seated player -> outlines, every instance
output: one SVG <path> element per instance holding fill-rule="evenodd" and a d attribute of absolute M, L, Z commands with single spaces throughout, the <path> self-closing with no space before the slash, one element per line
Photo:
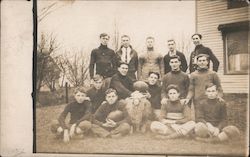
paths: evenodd
<path fill-rule="evenodd" d="M 93 124 L 92 125 L 92 129 L 91 129 L 94 134 L 100 137 L 120 137 L 129 134 L 130 130 L 130 126 L 127 122 L 126 117 L 126 112 L 124 111 L 125 105 L 124 100 L 122 100 L 118 101 L 118 96 L 116 90 L 110 88 L 105 92 L 106 96 L 105 97 L 106 101 L 102 103 L 95 113 L 94 116 Z"/>
<path fill-rule="evenodd" d="M 160 121 L 156 121 L 152 122 L 151 127 L 151 131 L 156 134 L 158 134 L 156 136 L 157 138 L 168 139 L 182 137 L 189 135 L 189 133 L 193 130 L 195 126 L 195 122 L 191 121 L 191 117 L 190 108 L 186 105 L 179 99 L 180 93 L 179 88 L 175 85 L 170 84 L 166 90 L 168 94 L 168 99 L 167 103 L 162 105 L 161 108 L 161 114 Z"/>
<path fill-rule="evenodd" d="M 95 112 L 101 104 L 105 99 L 105 95 L 106 87 L 103 86 L 104 81 L 102 76 L 98 74 L 96 74 L 93 78 L 93 87 L 90 88 L 87 92 L 87 96 L 90 98 L 92 106 L 92 113 L 94 114 Z"/>
<path fill-rule="evenodd" d="M 238 128 L 234 126 L 228 126 L 227 123 L 227 116 L 226 105 L 225 101 L 220 101 L 218 97 L 218 90 L 216 85 L 212 83 L 210 83 L 205 87 L 206 89 L 206 94 L 207 98 L 200 102 L 200 103 L 197 108 L 197 123 L 194 130 L 197 137 L 196 139 L 199 140 L 207 142 L 212 142 L 227 141 L 233 139 L 238 139 L 240 132 Z"/>
<path fill-rule="evenodd" d="M 148 83 L 148 91 L 150 95 L 149 101 L 150 101 L 152 109 L 153 109 L 154 115 L 156 120 L 159 120 L 160 115 L 161 101 L 161 87 L 158 83 L 158 82 L 160 75 L 159 73 L 155 72 L 149 72 L 148 80 L 147 85 Z"/>
<path fill-rule="evenodd" d="M 88 132 L 91 127 L 91 122 L 89 121 L 91 117 L 91 102 L 90 102 L 88 97 L 86 97 L 86 93 L 84 89 L 82 88 L 76 88 L 74 94 L 75 101 L 69 104 L 65 107 L 63 112 L 59 116 L 58 120 L 53 120 L 51 126 L 51 131 L 59 137 L 63 137 L 63 142 L 68 142 L 70 139 L 70 137 L 73 137 L 75 133 L 78 134 L 83 135 L 83 134 Z M 65 119 L 70 112 L 70 119 L 69 124 L 67 124 Z"/>

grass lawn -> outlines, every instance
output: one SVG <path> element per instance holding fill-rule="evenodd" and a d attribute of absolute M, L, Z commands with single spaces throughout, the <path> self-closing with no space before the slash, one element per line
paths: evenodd
<path fill-rule="evenodd" d="M 160 140 L 153 138 L 151 132 L 144 135 L 140 134 L 134 134 L 124 137 L 117 139 L 104 139 L 100 138 L 86 137 L 83 139 L 76 139 L 72 140 L 68 143 L 64 143 L 59 140 L 54 138 L 54 135 L 50 131 L 50 121 L 57 118 L 62 111 L 66 105 L 59 105 L 57 106 L 41 107 L 36 109 L 36 140 L 37 152 L 42 153 L 115 153 L 122 154 L 126 153 L 133 154 L 178 154 L 213 155 L 217 155 L 246 156 L 247 150 L 246 138 L 244 135 L 237 141 L 231 143 L 223 144 L 202 143 L 191 139 Z M 229 106 L 229 116 L 236 116 L 230 122 L 238 126 L 244 133 L 246 128 L 246 108 L 247 102 L 245 97 L 244 99 L 236 97 L 234 98 L 228 96 Z M 235 112 L 241 112 L 239 113 L 233 113 Z M 240 123 L 239 121 L 244 121 Z"/>

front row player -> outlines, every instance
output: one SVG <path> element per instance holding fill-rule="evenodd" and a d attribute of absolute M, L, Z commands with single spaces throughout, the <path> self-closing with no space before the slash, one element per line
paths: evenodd
<path fill-rule="evenodd" d="M 83 135 L 83 134 L 88 132 L 91 127 L 91 122 L 89 121 L 91 116 L 91 102 L 90 102 L 88 97 L 86 97 L 86 93 L 84 89 L 82 88 L 78 88 L 74 91 L 74 95 L 75 101 L 69 104 L 65 107 L 63 112 L 59 116 L 58 120 L 53 120 L 51 126 L 51 131 L 59 137 L 62 137 L 64 142 L 68 142 L 70 139 L 70 137 L 73 137 L 75 133 L 78 134 Z M 70 114 L 70 120 L 68 125 L 66 122 L 66 118 L 68 114 L 69 112 Z"/>
<path fill-rule="evenodd" d="M 166 91 L 168 95 L 168 99 L 166 103 L 161 106 L 161 112 L 160 121 L 155 121 L 151 123 L 151 131 L 156 134 L 157 134 L 156 137 L 159 138 L 168 139 L 181 137 L 189 135 L 189 133 L 193 130 L 195 126 L 195 122 L 191 120 L 190 108 L 181 101 L 179 97 L 180 97 L 180 93 L 179 88 L 175 85 L 172 84 L 167 87 Z"/>
<path fill-rule="evenodd" d="M 105 92 L 106 96 L 105 97 L 106 101 L 102 103 L 95 113 L 94 116 L 93 124 L 92 125 L 92 129 L 91 129 L 94 134 L 100 137 L 118 137 L 126 135 L 130 132 L 130 125 L 128 124 L 126 119 L 127 115 L 125 111 L 124 112 L 125 106 L 124 100 L 118 100 L 118 96 L 116 90 L 110 88 Z"/>
<path fill-rule="evenodd" d="M 205 86 L 206 90 L 206 94 L 207 98 L 200 102 L 197 108 L 197 123 L 194 130 L 197 138 L 195 139 L 207 142 L 213 142 L 226 141 L 232 139 L 238 139 L 240 132 L 237 127 L 233 126 L 227 126 L 227 115 L 226 104 L 224 101 L 220 101 L 218 97 L 218 90 L 216 85 L 212 83 L 209 84 Z"/>

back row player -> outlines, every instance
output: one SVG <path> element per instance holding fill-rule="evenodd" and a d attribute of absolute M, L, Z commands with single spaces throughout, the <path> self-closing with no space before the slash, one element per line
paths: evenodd
<path fill-rule="evenodd" d="M 184 54 L 176 50 L 176 42 L 172 39 L 168 40 L 169 51 L 164 57 L 155 49 L 154 45 L 155 39 L 152 37 L 146 37 L 146 50 L 144 51 L 138 56 L 137 52 L 134 50 L 130 43 L 130 37 L 127 35 L 123 35 L 121 38 L 121 46 L 119 50 L 115 53 L 112 49 L 108 48 L 108 42 L 110 38 L 107 33 L 100 34 L 100 39 L 101 45 L 97 48 L 93 50 L 92 49 L 89 68 L 91 80 L 95 74 L 101 75 L 105 78 L 112 77 L 116 73 L 118 64 L 120 62 L 126 62 L 129 66 L 128 75 L 134 83 L 137 80 L 141 80 L 145 81 L 147 79 L 148 73 L 152 71 L 160 73 L 160 79 L 165 74 L 171 71 L 171 68 L 169 64 L 170 60 L 170 57 L 176 55 L 180 57 L 181 65 L 180 67 L 183 72 L 186 72 L 188 68 L 186 58 Z M 190 57 L 189 69 L 190 73 L 194 72 L 197 68 L 197 56 L 200 54 L 204 54 L 208 55 L 213 64 L 213 71 L 217 72 L 219 65 L 219 61 L 213 53 L 210 48 L 203 46 L 201 42 L 202 38 L 202 34 L 193 34 L 192 38 L 195 48 Z"/>

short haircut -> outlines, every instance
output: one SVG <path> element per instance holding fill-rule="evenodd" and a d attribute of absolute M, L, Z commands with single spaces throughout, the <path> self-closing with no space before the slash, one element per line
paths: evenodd
<path fill-rule="evenodd" d="M 118 61 L 118 67 L 122 67 L 120 66 L 124 64 L 128 66 L 129 66 L 129 64 L 125 62 L 120 61 L 119 63 Z"/>
<path fill-rule="evenodd" d="M 175 40 L 174 39 L 170 39 L 166 41 L 169 42 L 173 41 L 175 44 Z"/>
<path fill-rule="evenodd" d="M 109 88 L 105 91 L 105 95 L 107 95 L 111 93 L 115 93 L 117 96 L 117 91 L 116 90 L 112 88 Z"/>
<path fill-rule="evenodd" d="M 152 71 L 148 73 L 148 77 L 149 76 L 152 74 L 153 74 L 157 75 L 158 79 L 160 78 L 160 74 L 157 72 L 152 72 Z"/>
<path fill-rule="evenodd" d="M 181 61 L 180 57 L 177 55 L 172 55 L 174 56 L 170 56 L 170 60 L 173 59 L 179 59 L 177 60 Z"/>
<path fill-rule="evenodd" d="M 175 89 L 179 94 L 180 90 L 177 85 L 172 84 L 168 85 L 168 87 L 166 89 L 167 94 L 169 91 L 169 90 L 174 89 Z"/>
<path fill-rule="evenodd" d="M 217 91 L 217 86 L 216 85 L 212 83 L 209 83 L 205 85 L 205 90 L 206 90 L 211 87 L 215 86 Z"/>
<path fill-rule="evenodd" d="M 86 89 L 83 87 L 78 87 L 74 89 L 74 94 L 77 94 L 79 92 L 87 94 L 86 93 Z"/>
<path fill-rule="evenodd" d="M 191 38 L 193 38 L 193 36 L 198 35 L 200 39 L 202 39 L 202 35 L 198 33 L 196 33 L 192 35 Z"/>
<path fill-rule="evenodd" d="M 102 76 L 98 74 L 96 74 L 93 78 L 94 82 L 95 81 L 103 80 L 104 79 L 103 76 Z"/>
<path fill-rule="evenodd" d="M 122 35 L 121 38 L 122 38 L 126 37 L 130 39 L 131 38 L 127 35 Z"/>
<path fill-rule="evenodd" d="M 210 59 L 209 55 L 205 54 L 200 54 L 197 56 L 197 60 L 201 57 L 206 57 L 207 61 L 210 61 Z"/>
<path fill-rule="evenodd" d="M 110 39 L 110 36 L 106 33 L 101 33 L 99 37 L 101 38 L 104 37 L 108 36 Z"/>
<path fill-rule="evenodd" d="M 150 39 L 155 40 L 155 38 L 151 36 L 150 36 L 146 38 L 146 40 Z"/>

